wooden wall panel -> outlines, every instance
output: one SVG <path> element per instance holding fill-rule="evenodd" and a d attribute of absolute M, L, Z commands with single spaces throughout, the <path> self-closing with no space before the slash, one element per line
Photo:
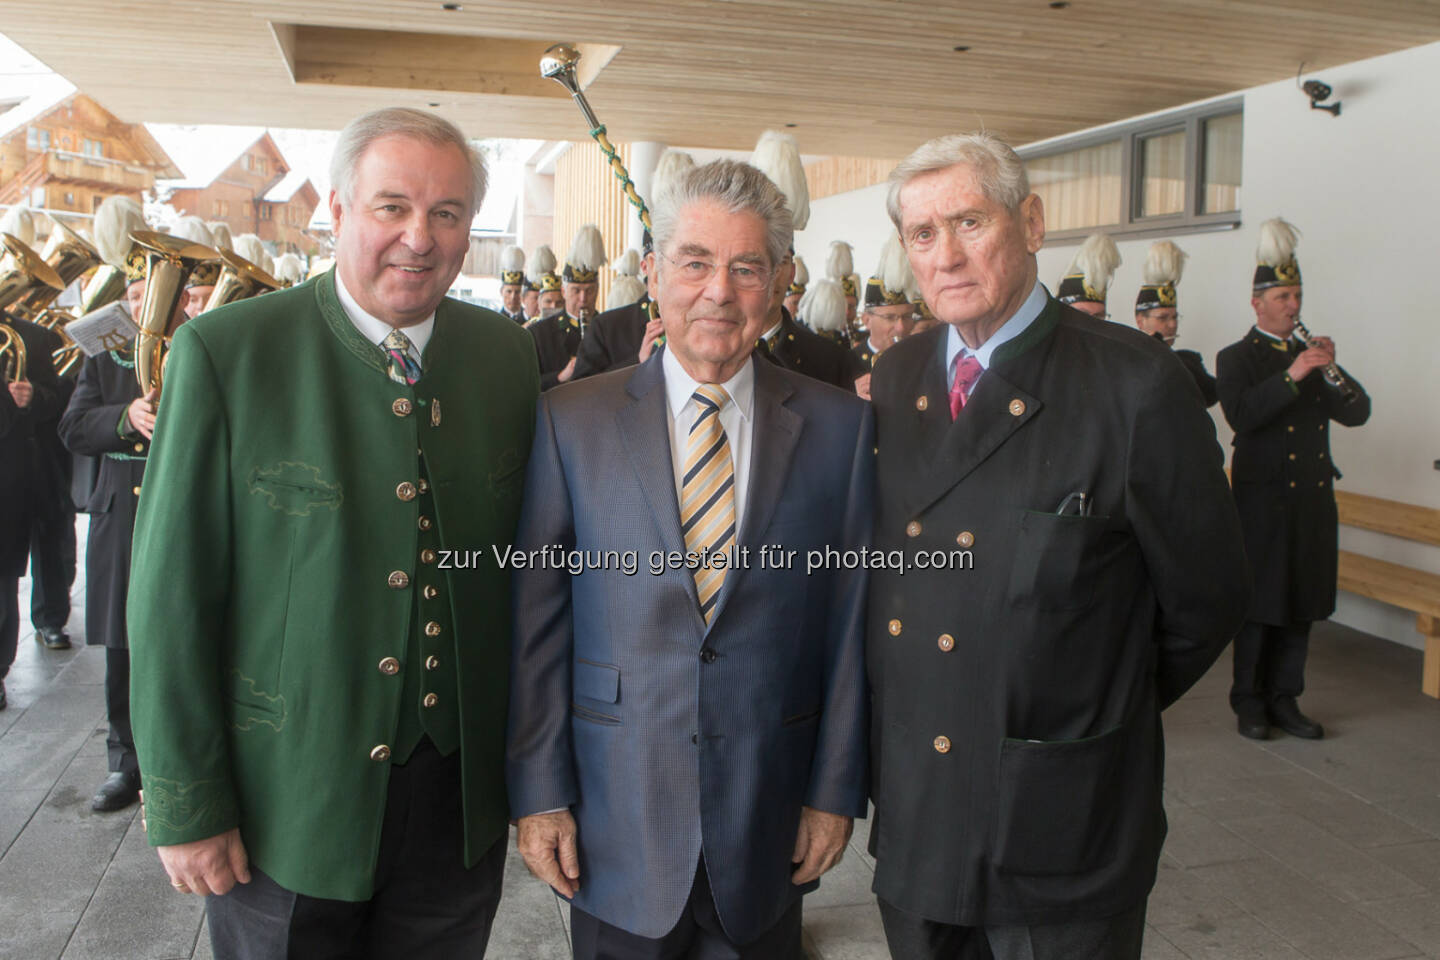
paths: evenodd
<path fill-rule="evenodd" d="M 866 157 L 834 156 L 809 164 L 805 168 L 812 201 L 884 182 L 898 163 L 899 159 L 878 159 Z"/>
<path fill-rule="evenodd" d="M 630 219 L 636 216 L 598 145 L 592 139 L 574 145 L 557 160 L 554 181 L 554 210 L 551 246 L 562 266 L 576 232 L 583 224 L 594 223 L 600 228 L 609 264 L 625 250 L 626 229 Z M 608 266 L 600 271 L 599 309 L 603 309 L 614 271 Z M 618 144 L 618 156 L 628 167 L 630 156 L 629 144 Z"/>

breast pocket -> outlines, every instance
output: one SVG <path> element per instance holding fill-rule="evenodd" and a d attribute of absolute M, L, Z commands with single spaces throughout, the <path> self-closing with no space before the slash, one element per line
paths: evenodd
<path fill-rule="evenodd" d="M 1023 515 L 1017 536 L 1010 583 L 1012 605 L 1048 611 L 1082 610 L 1093 602 L 1100 547 L 1108 529 L 1108 517 L 1063 516 L 1027 510 Z"/>

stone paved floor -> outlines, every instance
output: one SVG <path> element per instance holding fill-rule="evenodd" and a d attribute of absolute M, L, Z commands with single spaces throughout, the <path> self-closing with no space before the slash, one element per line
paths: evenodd
<path fill-rule="evenodd" d="M 1225 703 L 1228 658 L 1166 715 L 1170 833 L 1150 907 L 1145 960 L 1385 960 L 1440 956 L 1440 704 L 1418 693 L 1419 653 L 1328 623 L 1315 631 L 1305 708 L 1326 724 L 1331 736 L 1318 744 L 1283 738 L 1257 744 L 1237 737 Z M 90 812 L 88 800 L 104 776 L 103 650 L 45 651 L 26 629 L 8 682 L 11 707 L 0 714 L 0 958 L 19 960 L 210 958 L 198 900 L 173 894 L 140 829 L 135 809 L 104 815 Z M 860 824 L 850 854 L 806 902 L 806 939 L 813 960 L 883 960 L 887 955 L 869 882 L 873 864 L 864 853 L 864 824 Z M 564 905 L 527 874 L 513 850 L 489 956 L 495 960 L 557 960 L 569 956 Z M 81 582 L 70 633 L 82 641 Z M 28 609 L 28 581 L 22 581 L 22 609 Z"/>

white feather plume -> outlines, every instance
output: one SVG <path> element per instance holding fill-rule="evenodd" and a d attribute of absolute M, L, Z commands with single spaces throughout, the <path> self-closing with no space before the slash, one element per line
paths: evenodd
<path fill-rule="evenodd" d="M 302 262 L 298 255 L 288 252 L 275 259 L 274 270 L 272 276 L 283 283 L 294 285 L 304 280 L 304 270 Z"/>
<path fill-rule="evenodd" d="M 795 275 L 793 283 L 797 285 L 804 286 L 808 285 L 809 281 L 809 271 L 802 258 L 798 254 L 793 257 L 795 268 Z"/>
<path fill-rule="evenodd" d="M 616 277 L 612 283 L 606 302 L 606 310 L 612 310 L 635 303 L 643 297 L 646 291 L 646 285 L 638 276 L 622 274 Z"/>
<path fill-rule="evenodd" d="M 1087 238 L 1074 257 L 1067 273 L 1071 275 L 1082 274 L 1085 286 L 1103 298 L 1116 270 L 1122 261 L 1120 253 L 1113 239 L 1107 234 L 1096 233 Z"/>
<path fill-rule="evenodd" d="M 1165 240 L 1152 244 L 1148 252 L 1143 274 L 1144 284 L 1157 286 L 1178 284 L 1182 275 L 1185 261 L 1189 256 L 1171 241 Z"/>
<path fill-rule="evenodd" d="M 1293 225 L 1280 218 L 1274 218 L 1263 222 L 1260 226 L 1260 236 L 1256 254 L 1257 263 L 1274 267 L 1289 263 L 1294 260 L 1294 251 L 1300 237 L 1298 229 Z"/>
<path fill-rule="evenodd" d="M 554 273 L 557 263 L 557 259 L 552 249 L 547 245 L 541 245 L 531 254 L 526 269 L 526 275 L 533 285 L 538 285 L 540 278 L 546 274 Z"/>
<path fill-rule="evenodd" d="M 36 241 L 36 231 L 33 214 L 25 205 L 17 205 L 11 207 L 0 220 L 0 233 L 8 233 L 28 246 L 34 246 Z"/>
<path fill-rule="evenodd" d="M 662 193 L 697 165 L 689 153 L 672 149 L 668 149 L 662 153 L 652 177 L 650 191 L 650 201 L 652 205 Z"/>
<path fill-rule="evenodd" d="M 814 331 L 843 331 L 846 327 L 848 305 L 844 292 L 837 280 L 828 277 L 818 281 L 809 287 L 799 306 L 799 311 L 808 326 Z"/>
<path fill-rule="evenodd" d="M 604 251 L 603 239 L 597 226 L 592 223 L 580 227 L 574 238 L 566 263 L 581 270 L 594 271 L 605 265 L 607 258 Z"/>
<path fill-rule="evenodd" d="M 628 249 L 614 262 L 613 267 L 617 274 L 617 282 L 620 277 L 638 277 L 641 266 L 641 259 L 639 253 L 633 249 Z"/>
<path fill-rule="evenodd" d="M 763 132 L 749 161 L 774 182 L 784 195 L 791 212 L 795 231 L 803 230 L 808 223 L 810 212 L 810 200 L 808 183 L 796 139 L 792 135 L 770 130 Z"/>
<path fill-rule="evenodd" d="M 131 198 L 115 195 L 103 201 L 95 214 L 93 233 L 94 243 L 104 262 L 112 266 L 123 267 L 126 256 L 133 245 L 130 236 L 133 231 L 148 229 L 140 204 Z"/>
<path fill-rule="evenodd" d="M 181 218 L 172 225 L 170 232 L 172 236 L 214 249 L 215 245 L 214 237 L 204 222 L 197 216 L 186 216 Z"/>
<path fill-rule="evenodd" d="M 250 233 L 234 238 L 234 253 L 273 275 L 273 261 L 265 250 L 262 241 L 257 235 Z"/>
<path fill-rule="evenodd" d="M 523 248 L 512 244 L 504 247 L 500 253 L 499 264 L 501 272 L 523 272 L 525 257 Z"/>
<path fill-rule="evenodd" d="M 830 244 L 826 267 L 826 279 L 839 281 L 854 274 L 853 257 L 853 249 L 849 243 L 836 240 Z"/>
<path fill-rule="evenodd" d="M 206 223 L 214 241 L 213 248 L 220 250 L 233 251 L 233 234 L 228 224 L 223 221 L 211 221 Z"/>
<path fill-rule="evenodd" d="M 886 291 L 893 293 L 904 293 L 914 287 L 916 282 L 908 259 L 897 233 L 892 231 L 882 247 L 876 275 L 880 280 Z"/>

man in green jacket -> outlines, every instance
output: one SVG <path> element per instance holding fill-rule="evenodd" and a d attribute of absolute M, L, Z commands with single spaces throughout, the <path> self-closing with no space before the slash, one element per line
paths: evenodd
<path fill-rule="evenodd" d="M 359 117 L 341 134 L 331 166 L 336 268 L 299 286 L 215 310 L 185 325 L 174 338 L 137 521 L 128 614 L 132 651 L 132 705 L 149 835 L 177 891 L 204 895 L 216 958 L 482 956 L 500 893 L 508 815 L 503 771 L 509 619 L 508 578 L 492 559 L 512 541 L 538 397 L 538 367 L 529 335 L 501 316 L 444 297 L 468 250 L 469 225 L 486 189 L 484 163 L 453 124 L 419 111 L 391 108 Z"/>

